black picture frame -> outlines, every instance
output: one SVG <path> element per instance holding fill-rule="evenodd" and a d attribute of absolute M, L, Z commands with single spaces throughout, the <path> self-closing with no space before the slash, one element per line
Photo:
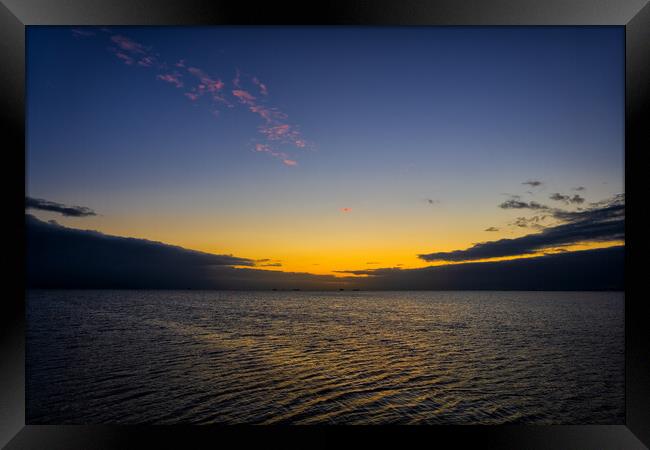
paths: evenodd
<path fill-rule="evenodd" d="M 237 438 L 240 445 L 253 438 L 263 438 L 268 444 L 337 445 L 340 431 L 353 441 L 369 446 L 368 439 L 391 445 L 415 445 L 418 438 L 427 445 L 436 445 L 442 441 L 492 448 L 551 448 L 620 449 L 647 448 L 650 444 L 650 344 L 645 327 L 645 297 L 630 292 L 632 259 L 637 261 L 638 235 L 630 230 L 632 205 L 636 203 L 630 188 L 633 170 L 638 170 L 642 153 L 649 148 L 647 109 L 650 102 L 650 7 L 647 0 L 556 0 L 543 2 L 535 0 L 443 0 L 433 1 L 411 0 L 358 0 L 292 3 L 240 1 L 160 0 L 0 0 L 0 93 L 4 126 L 3 175 L 6 214 L 4 218 L 5 240 L 20 244 L 5 252 L 3 264 L 6 288 L 0 315 L 0 445 L 10 449 L 132 448 L 136 446 L 178 448 L 225 445 L 225 438 Z M 25 287 L 24 280 L 25 117 L 25 27 L 31 25 L 297 25 L 430 25 L 434 26 L 487 25 L 523 26 L 534 25 L 604 25 L 625 27 L 626 55 L 626 130 L 625 134 L 626 250 L 625 264 L 626 412 L 625 426 L 518 426 L 352 427 L 209 427 L 173 426 L 169 427 L 123 426 L 45 426 L 25 425 Z"/>

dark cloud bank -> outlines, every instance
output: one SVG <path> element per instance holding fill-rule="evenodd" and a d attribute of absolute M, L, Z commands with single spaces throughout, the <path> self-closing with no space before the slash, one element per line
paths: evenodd
<path fill-rule="evenodd" d="M 31 288 L 75 288 L 214 289 L 380 289 L 394 290 L 413 289 L 466 290 L 478 289 L 513 290 L 586 290 L 623 289 L 623 247 L 557 254 L 534 258 L 497 262 L 458 264 L 418 269 L 388 268 L 346 272 L 366 276 L 337 278 L 331 276 L 259 270 L 252 267 L 255 261 L 228 255 L 213 255 L 142 239 L 116 237 L 93 231 L 79 230 L 41 221 L 30 215 L 26 215 L 27 249 L 27 285 Z M 251 267 L 236 268 L 232 265 Z"/>
<path fill-rule="evenodd" d="M 625 233 L 625 209 L 623 196 L 619 196 L 605 203 L 597 204 L 595 208 L 581 211 L 575 211 L 553 210 L 552 217 L 563 222 L 558 225 L 544 228 L 541 232 L 527 235 L 517 238 L 500 240 L 478 243 L 467 249 L 448 252 L 438 252 L 418 255 L 422 259 L 429 262 L 436 261 L 459 262 L 501 257 L 508 257 L 538 252 L 548 248 L 568 245 L 580 242 L 601 242 L 623 240 Z"/>
<path fill-rule="evenodd" d="M 306 288 L 317 282 L 322 289 L 328 285 L 328 280 L 319 280 L 317 276 L 302 274 L 281 273 L 254 269 L 256 261 L 229 255 L 215 255 L 142 239 L 118 237 L 92 231 L 69 228 L 50 222 L 44 222 L 30 215 L 26 215 L 27 253 L 27 287 L 60 288 L 88 288 L 223 289 Z M 239 269 L 234 266 L 251 266 L 251 269 Z"/>
<path fill-rule="evenodd" d="M 618 246 L 605 249 L 563 253 L 538 257 L 496 262 L 454 264 L 442 266 L 403 270 L 395 269 L 379 269 L 375 271 L 365 271 L 373 277 L 358 283 L 370 289 L 407 289 L 418 290 L 422 289 L 445 290 L 623 290 L 624 246 Z M 358 270 L 355 274 L 363 274 Z"/>
<path fill-rule="evenodd" d="M 54 212 L 59 213 L 65 216 L 74 217 L 81 217 L 94 216 L 97 214 L 92 209 L 80 206 L 69 206 L 59 203 L 37 198 L 25 197 L 25 205 L 26 209 L 33 209 Z"/>

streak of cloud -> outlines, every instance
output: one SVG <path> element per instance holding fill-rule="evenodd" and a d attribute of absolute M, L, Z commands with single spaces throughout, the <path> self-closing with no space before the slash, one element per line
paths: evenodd
<path fill-rule="evenodd" d="M 412 269 L 402 269 L 396 267 L 346 271 L 340 271 L 355 276 L 354 285 L 362 289 L 395 290 L 540 290 L 622 290 L 624 285 L 624 246 L 617 246 L 609 248 L 567 252 L 555 252 L 535 258 L 524 258 L 493 262 L 468 262 Z"/>
<path fill-rule="evenodd" d="M 284 165 L 293 167 L 298 165 L 297 161 L 290 159 L 288 153 L 280 152 L 276 151 L 268 145 L 265 144 L 257 143 L 254 148 L 255 152 L 266 153 L 272 156 L 281 160 Z"/>
<path fill-rule="evenodd" d="M 89 208 L 81 206 L 70 206 L 55 202 L 37 198 L 25 197 L 25 205 L 26 209 L 32 209 L 53 212 L 59 213 L 68 217 L 78 217 L 97 216 L 96 212 Z"/>
<path fill-rule="evenodd" d="M 72 32 L 74 36 L 79 37 L 91 37 L 96 35 L 96 33 L 82 28 L 75 28 L 70 31 Z"/>
<path fill-rule="evenodd" d="M 255 84 L 259 89 L 260 94 L 265 96 L 268 95 L 268 90 L 265 84 L 260 81 L 257 77 L 253 77 L 252 80 L 253 84 Z"/>
<path fill-rule="evenodd" d="M 255 97 L 248 92 L 244 90 L 233 90 L 232 93 L 241 103 L 246 104 L 250 106 L 254 106 Z"/>
<path fill-rule="evenodd" d="M 148 49 L 142 45 L 124 36 L 120 35 L 113 35 L 110 40 L 115 43 L 120 49 L 133 53 L 146 54 L 148 51 Z"/>
<path fill-rule="evenodd" d="M 499 205 L 500 208 L 505 209 L 524 209 L 541 210 L 550 209 L 546 206 L 538 203 L 534 201 L 528 202 L 512 199 L 504 202 Z"/>
<path fill-rule="evenodd" d="M 580 204 L 584 203 L 585 199 L 578 194 L 572 195 L 574 196 L 559 194 L 561 193 L 554 193 L 548 198 L 552 200 L 564 202 L 566 204 Z"/>
<path fill-rule="evenodd" d="M 115 53 L 116 57 L 121 60 L 126 64 L 128 65 L 132 65 L 135 61 L 135 59 L 128 55 L 124 53 L 118 51 L 116 52 Z"/>
<path fill-rule="evenodd" d="M 267 258 L 263 258 L 265 259 L 259 259 L 254 262 L 256 267 L 282 267 L 282 265 L 281 261 Z"/>
<path fill-rule="evenodd" d="M 312 147 L 311 143 L 305 139 L 296 125 L 287 122 L 288 115 L 277 108 L 266 103 L 270 94 L 268 86 L 258 76 L 245 74 L 237 68 L 229 86 L 222 77 L 214 76 L 202 68 L 189 64 L 184 57 L 173 64 L 168 64 L 161 60 L 158 54 L 153 52 L 151 48 L 124 35 L 114 33 L 108 28 L 100 28 L 108 36 L 111 46 L 107 48 L 119 60 L 126 65 L 153 69 L 157 71 L 156 78 L 182 90 L 185 97 L 190 101 L 196 103 L 205 98 L 215 103 L 209 109 L 212 114 L 219 116 L 219 106 L 234 108 L 239 105 L 244 107 L 253 114 L 262 119 L 263 124 L 256 128 L 268 149 L 266 153 L 285 156 L 275 156 L 288 166 L 298 166 L 296 158 L 289 154 L 288 146 L 298 150 Z M 94 36 L 98 34 L 90 30 L 76 28 L 71 30 L 74 36 Z M 196 81 L 192 83 L 183 77 L 181 72 L 191 75 Z M 170 67 L 176 68 L 180 71 L 170 71 Z M 253 94 L 252 90 L 258 94 Z"/>
<path fill-rule="evenodd" d="M 178 88 L 182 88 L 183 87 L 183 83 L 180 79 L 180 75 L 177 73 L 171 73 L 167 74 L 159 74 L 156 78 L 174 85 Z"/>
<path fill-rule="evenodd" d="M 541 232 L 512 239 L 507 239 L 478 243 L 466 249 L 447 252 L 437 252 L 417 255 L 419 258 L 429 262 L 438 261 L 459 262 L 502 257 L 516 256 L 534 253 L 553 247 L 564 246 L 584 242 L 602 242 L 623 240 L 625 235 L 625 209 L 623 197 L 617 196 L 603 203 L 598 207 L 582 211 L 565 211 L 557 210 L 553 212 L 553 217 L 564 222 L 558 225 L 547 227 Z"/>

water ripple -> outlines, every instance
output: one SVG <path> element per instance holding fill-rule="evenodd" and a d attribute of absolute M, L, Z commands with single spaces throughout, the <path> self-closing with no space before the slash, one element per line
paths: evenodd
<path fill-rule="evenodd" d="M 624 422 L 624 334 L 623 293 L 501 292 L 386 292 L 284 293 L 196 291 L 29 291 L 27 305 L 27 423 L 36 424 L 286 423 L 291 424 L 330 423 L 489 424 L 518 423 L 560 424 L 619 424 Z"/>

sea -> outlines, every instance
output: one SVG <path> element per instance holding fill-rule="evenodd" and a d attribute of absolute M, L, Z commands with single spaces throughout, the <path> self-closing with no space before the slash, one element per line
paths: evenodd
<path fill-rule="evenodd" d="M 511 424 L 624 424 L 624 292 L 405 291 L 263 292 L 172 290 L 27 290 L 26 295 L 26 424 Z"/>

